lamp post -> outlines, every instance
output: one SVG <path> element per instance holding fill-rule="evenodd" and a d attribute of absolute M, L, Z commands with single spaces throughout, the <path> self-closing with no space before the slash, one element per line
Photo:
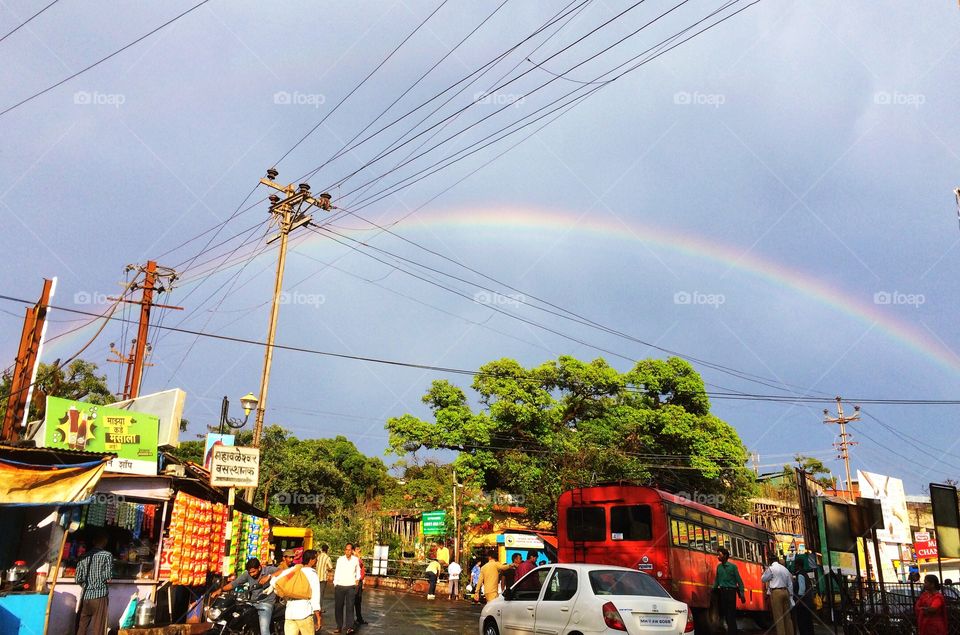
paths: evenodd
<path fill-rule="evenodd" d="M 454 472 L 454 480 L 452 493 L 453 501 L 454 535 L 454 550 L 453 561 L 460 563 L 459 554 L 459 521 L 458 512 L 457 489 L 463 487 L 463 485 L 456 482 L 456 477 Z"/>
<path fill-rule="evenodd" d="M 220 434 L 224 434 L 225 426 L 237 430 L 243 427 L 247 422 L 250 412 L 255 409 L 258 404 L 258 399 L 250 392 L 239 399 L 245 414 L 243 419 L 229 418 L 229 402 L 227 397 L 223 396 L 220 421 Z M 233 518 L 233 510 L 235 502 L 235 487 L 228 487 L 228 504 L 224 546 L 224 552 L 222 568 L 222 573 L 225 577 L 231 574 L 233 567 L 232 558 Z"/>
<path fill-rule="evenodd" d="M 226 426 L 232 429 L 240 429 L 245 425 L 248 419 L 250 412 L 254 410 L 259 402 L 257 398 L 250 392 L 239 399 L 245 415 L 243 419 L 228 417 L 229 407 L 228 397 L 224 396 L 222 402 L 219 433 L 224 434 Z"/>

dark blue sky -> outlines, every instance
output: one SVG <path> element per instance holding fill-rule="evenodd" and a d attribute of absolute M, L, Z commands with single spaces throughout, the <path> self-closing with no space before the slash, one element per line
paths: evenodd
<path fill-rule="evenodd" d="M 470 280 L 458 283 L 421 268 L 417 275 L 457 289 L 459 296 L 400 272 L 322 236 L 302 232 L 290 252 L 277 342 L 327 351 L 468 369 L 505 356 L 533 365 L 562 354 L 602 356 L 622 370 L 634 359 L 662 354 L 639 343 L 532 309 L 511 294 L 543 299 L 647 342 L 789 385 L 788 390 L 853 397 L 954 399 L 960 367 L 955 326 L 958 226 L 952 190 L 960 184 L 960 130 L 955 110 L 958 8 L 953 3 L 833 2 L 762 2 L 605 87 L 506 154 L 457 183 L 540 126 L 532 127 L 360 210 L 358 201 L 573 91 L 694 23 L 721 3 L 693 0 L 591 61 L 577 65 L 674 6 L 650 0 L 571 48 L 561 50 L 630 5 L 595 1 L 513 52 L 412 133 L 410 118 L 320 169 L 310 180 L 314 191 L 331 190 L 335 204 L 357 212 L 332 219 L 336 232 Z M 182 283 L 164 299 L 187 308 L 163 317 L 164 324 L 259 340 L 266 334 L 275 251 L 213 271 L 248 236 L 233 258 L 251 255 L 265 225 L 192 260 L 211 234 L 175 250 L 182 242 L 230 217 L 266 170 L 354 88 L 439 3 L 231 3 L 215 0 L 91 71 L 0 117 L 2 294 L 34 298 L 44 276 L 59 276 L 56 304 L 100 311 L 120 288 L 125 265 L 153 258 L 184 271 Z M 385 418 L 407 412 L 426 415 L 419 398 L 438 373 L 282 351 L 276 354 L 267 418 L 303 436 L 348 435 L 367 453 L 383 452 Z M 107 2 L 88 7 L 61 1 L 3 42 L 3 109 L 82 68 L 190 7 L 190 3 Z M 495 9 L 495 4 L 449 0 L 390 60 L 278 165 L 281 182 L 295 179 L 325 162 Z M 954 406 L 872 406 L 855 431 L 854 467 L 903 477 L 914 494 L 928 481 L 960 477 Z M 220 396 L 257 392 L 262 355 L 256 347 L 171 333 L 158 337 L 143 390 L 183 387 L 193 434 L 218 418 Z M 821 405 L 715 400 L 714 408 L 771 467 L 799 450 L 832 460 L 835 431 L 821 423 Z M 566 4 L 510 0 L 368 131 L 375 131 L 524 39 Z M 347 180 L 342 180 L 391 144 L 409 137 L 477 99 L 420 150 L 476 125 L 360 192 L 433 134 L 426 133 Z M 520 291 L 497 286 L 395 237 L 370 230 L 364 219 L 391 226 L 398 235 L 469 265 Z M 0 355 L 13 359 L 22 307 L 7 302 L 0 314 Z M 82 356 L 105 366 L 115 387 L 117 367 L 104 363 L 110 342 L 131 337 L 112 324 Z M 764 395 L 784 392 L 702 367 L 710 385 Z M 93 334 L 94 327 L 60 338 L 45 352 L 45 361 L 70 356 Z M 215 244 L 267 219 L 264 202 L 228 222 Z M 31 1 L 2 7 L 4 34 L 47 3 Z M 523 77 L 488 96 L 488 89 L 523 73 Z M 81 323 L 56 322 L 51 336 Z M 261 187 L 246 205 L 267 196 Z"/>

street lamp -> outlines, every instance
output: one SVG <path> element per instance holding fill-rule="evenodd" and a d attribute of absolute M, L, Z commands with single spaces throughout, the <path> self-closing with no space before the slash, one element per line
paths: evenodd
<path fill-rule="evenodd" d="M 229 402 L 227 396 L 223 396 L 220 421 L 220 434 L 224 434 L 225 426 L 235 429 L 240 429 L 245 425 L 248 419 L 250 412 L 255 409 L 259 402 L 257 398 L 250 392 L 239 399 L 245 415 L 243 419 L 228 417 L 229 407 Z"/>

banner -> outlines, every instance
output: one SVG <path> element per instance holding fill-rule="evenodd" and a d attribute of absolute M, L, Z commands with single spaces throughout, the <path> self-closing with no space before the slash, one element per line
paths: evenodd
<path fill-rule="evenodd" d="M 938 553 L 941 558 L 960 558 L 960 512 L 958 508 L 957 487 L 930 483 L 929 487 L 938 548 Z"/>
<path fill-rule="evenodd" d="M 928 532 L 914 532 L 914 549 L 917 560 L 930 559 L 936 559 L 938 554 L 936 539 Z"/>
<path fill-rule="evenodd" d="M 117 454 L 117 458 L 110 461 L 106 471 L 145 475 L 157 475 L 158 437 L 159 420 L 156 416 L 54 397 L 47 397 L 46 406 L 44 447 Z"/>
<path fill-rule="evenodd" d="M 214 486 L 248 488 L 254 488 L 258 486 L 259 480 L 259 466 L 260 452 L 259 448 L 221 446 L 213 449 L 210 468 L 211 478 L 210 484 Z"/>
<path fill-rule="evenodd" d="M 231 434 L 218 434 L 210 433 L 206 435 L 203 467 L 207 470 L 211 469 L 212 456 L 214 448 L 225 447 L 233 447 L 235 444 L 235 436 Z"/>
<path fill-rule="evenodd" d="M 877 539 L 883 542 L 903 544 L 911 543 L 911 537 L 909 517 L 907 509 L 904 489 L 902 480 L 883 475 L 858 470 L 857 475 L 861 497 L 879 499 L 881 504 L 883 520 L 883 527 L 876 530 Z"/>

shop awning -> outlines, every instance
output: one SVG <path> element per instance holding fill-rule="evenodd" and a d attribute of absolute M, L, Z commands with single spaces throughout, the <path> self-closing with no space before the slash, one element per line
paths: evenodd
<path fill-rule="evenodd" d="M 0 507 L 12 505 L 42 505 L 75 504 L 80 503 L 90 498 L 105 469 L 107 459 L 102 459 L 85 463 L 60 466 L 43 466 L 0 459 Z"/>

